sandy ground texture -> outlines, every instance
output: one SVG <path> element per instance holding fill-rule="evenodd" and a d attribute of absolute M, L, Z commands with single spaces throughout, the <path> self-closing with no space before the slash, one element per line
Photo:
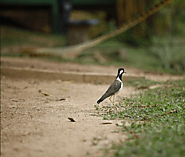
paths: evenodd
<path fill-rule="evenodd" d="M 101 117 L 91 116 L 96 113 L 94 106 L 97 100 L 107 87 L 107 85 L 76 84 L 68 82 L 57 81 L 49 82 L 45 81 L 23 80 L 16 80 L 3 77 L 1 81 L 1 123 L 1 137 L 2 155 L 3 157 L 16 156 L 65 156 L 73 156 L 77 157 L 89 155 L 87 156 L 99 156 L 102 152 L 98 149 L 105 145 L 109 145 L 113 140 L 123 140 L 127 137 L 121 133 L 111 133 L 117 129 L 115 124 L 120 122 L 118 121 L 112 121 L 112 124 L 101 124 L 104 122 Z M 119 95 L 120 96 L 127 96 L 133 92 L 133 88 L 129 87 L 125 87 Z M 77 122 L 70 122 L 67 117 L 71 117 Z M 110 101 L 106 100 L 103 104 L 108 105 Z"/>
<path fill-rule="evenodd" d="M 49 61 L 47 60 L 36 59 L 32 58 L 33 59 L 27 58 L 16 58 L 2 57 L 1 60 L 1 66 L 11 67 L 24 68 L 30 69 L 47 70 L 51 70 L 57 72 L 61 72 L 65 71 L 70 72 L 88 72 L 97 73 L 112 74 L 117 75 L 117 71 L 118 67 L 113 66 L 109 66 L 91 65 L 86 65 L 74 63 L 70 63 L 64 62 L 62 63 Z M 140 76 L 143 76 L 149 79 L 156 81 L 165 81 L 170 79 L 177 80 L 175 79 L 180 79 L 184 78 L 181 76 L 177 76 L 161 73 L 157 73 L 145 72 L 141 70 L 133 68 L 125 67 L 123 62 L 123 67 L 124 67 L 127 74 L 132 74 Z"/>
<path fill-rule="evenodd" d="M 6 76 L 1 76 L 1 157 L 8 157 L 12 156 L 17 157 L 25 157 L 29 156 L 40 157 L 60 157 L 79 157 L 88 156 L 93 157 L 102 156 L 101 148 L 111 145 L 112 142 L 124 141 L 127 137 L 126 135 L 120 132 L 114 132 L 118 129 L 115 124 L 122 122 L 118 120 L 114 120 L 109 124 L 102 124 L 106 121 L 101 118 L 103 117 L 91 116 L 97 113 L 94 107 L 98 98 L 103 94 L 108 87 L 108 85 L 100 85 L 80 83 L 76 83 L 68 81 L 57 80 L 53 81 L 27 79 L 27 80 L 11 78 L 7 78 Z M 36 59 L 4 58 L 1 59 L 2 66 L 21 67 L 26 67 L 40 69 L 48 69 L 70 71 L 92 71 L 112 73 L 115 71 L 117 72 L 117 67 L 112 67 L 94 66 L 65 63 L 62 64 L 49 61 L 44 61 Z M 129 96 L 135 92 L 134 88 L 130 87 L 124 87 L 122 91 L 118 94 L 117 99 Z M 107 98 L 101 105 L 105 106 L 111 104 Z M 134 73 L 144 73 L 141 71 L 134 69 L 129 69 Z M 76 122 L 70 122 L 69 117 L 73 118 Z M 156 79 L 162 75 L 157 75 Z"/>

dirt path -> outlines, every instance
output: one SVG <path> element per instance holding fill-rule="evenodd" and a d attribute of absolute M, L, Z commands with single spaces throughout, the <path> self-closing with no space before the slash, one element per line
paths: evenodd
<path fill-rule="evenodd" d="M 97 156 L 102 154 L 98 147 L 103 147 L 104 144 L 110 144 L 110 142 L 119 138 L 123 139 L 124 141 L 125 135 L 118 133 L 112 133 L 116 128 L 115 124 L 119 121 L 113 121 L 113 124 L 105 125 L 102 124 L 103 121 L 101 117 L 91 116 L 91 114 L 96 113 L 94 106 L 95 102 L 108 86 L 106 85 L 76 84 L 67 82 L 62 82 L 58 81 L 52 82 L 28 80 L 30 81 L 9 79 L 2 77 L 1 98 L 2 109 L 1 113 L 2 119 L 1 133 L 2 139 L 1 143 L 2 149 L 2 156 L 6 157 L 11 156 L 72 156 L 79 157 L 88 155 L 91 156 Z M 127 96 L 133 92 L 133 88 L 127 87 L 120 93 L 120 96 Z M 77 122 L 69 122 L 68 117 L 74 118 Z M 99 141 L 93 140 L 94 137 L 101 139 L 101 143 L 95 144 Z M 45 96 L 41 93 L 47 93 L 51 96 Z M 108 105 L 108 100 L 105 100 L 104 105 Z"/>
<path fill-rule="evenodd" d="M 65 157 L 81 157 L 86 156 L 95 157 L 103 155 L 100 148 L 110 144 L 114 141 L 125 140 L 126 136 L 122 133 L 111 133 L 117 129 L 115 124 L 121 122 L 117 120 L 111 122 L 113 124 L 102 124 L 102 117 L 91 116 L 97 112 L 94 107 L 98 98 L 102 95 L 105 90 L 107 89 L 108 85 L 100 85 L 77 83 L 59 81 L 30 80 L 32 79 L 24 80 L 9 78 L 2 76 L 1 81 L 1 155 L 4 157 L 11 157 L 9 156 L 20 157 L 30 156 L 39 157 L 56 157 L 60 156 Z M 28 59 L 22 59 L 2 58 L 2 66 L 25 67 L 57 70 L 90 71 L 96 71 L 103 72 L 101 71 L 111 72 L 115 71 L 116 67 L 89 66 L 85 66 L 77 64 L 65 63 L 59 66 L 59 63 L 53 63 L 53 62 Z M 134 89 L 130 87 L 124 87 L 122 91 L 119 94 L 120 97 L 126 97 L 133 93 Z M 77 122 L 69 122 L 68 117 L 74 118 Z M 140 73 L 142 71 L 131 69 L 126 71 L 128 71 Z M 108 99 L 103 102 L 105 106 L 109 104 Z"/>
<path fill-rule="evenodd" d="M 112 66 L 91 65 L 86 65 L 74 63 L 68 63 L 64 62 L 62 63 L 49 61 L 47 60 L 24 58 L 16 58 L 2 57 L 1 60 L 1 66 L 11 67 L 26 68 L 44 70 L 50 70 L 58 72 L 64 71 L 81 72 L 87 72 L 100 73 L 111 74 L 116 75 L 118 67 Z M 174 80 L 183 78 L 182 76 L 178 76 L 161 73 L 157 73 L 145 72 L 139 69 L 126 67 L 123 65 L 127 72 L 127 74 L 132 74 L 140 76 L 144 76 L 148 79 L 151 79 L 157 81 L 165 81 L 170 79 L 174 79 Z"/>

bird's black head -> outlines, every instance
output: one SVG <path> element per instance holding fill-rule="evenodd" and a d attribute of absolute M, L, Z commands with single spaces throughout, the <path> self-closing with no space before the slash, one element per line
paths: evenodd
<path fill-rule="evenodd" d="M 122 74 L 127 72 L 124 71 L 124 68 L 119 68 L 118 71 L 117 77 L 119 77 L 122 81 Z"/>
<path fill-rule="evenodd" d="M 124 68 L 119 68 L 118 71 L 118 75 L 123 75 L 121 74 L 126 73 L 124 70 Z"/>

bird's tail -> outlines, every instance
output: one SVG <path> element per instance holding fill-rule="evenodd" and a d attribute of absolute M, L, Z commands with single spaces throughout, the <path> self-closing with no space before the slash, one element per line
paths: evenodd
<path fill-rule="evenodd" d="M 109 96 L 107 93 L 107 92 L 97 101 L 98 105 L 100 103 Z"/>
<path fill-rule="evenodd" d="M 104 100 L 101 98 L 97 101 L 97 105 L 98 104 Z"/>

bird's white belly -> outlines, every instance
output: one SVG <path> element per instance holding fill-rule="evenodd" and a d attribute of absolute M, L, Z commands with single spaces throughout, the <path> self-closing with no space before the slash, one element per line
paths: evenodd
<path fill-rule="evenodd" d="M 123 83 L 121 81 L 121 87 L 118 92 L 122 90 L 123 86 Z"/>
<path fill-rule="evenodd" d="M 119 77 L 115 80 L 117 80 L 121 83 L 121 87 L 118 91 L 117 93 L 121 91 L 123 87 L 123 83 L 119 78 Z"/>

